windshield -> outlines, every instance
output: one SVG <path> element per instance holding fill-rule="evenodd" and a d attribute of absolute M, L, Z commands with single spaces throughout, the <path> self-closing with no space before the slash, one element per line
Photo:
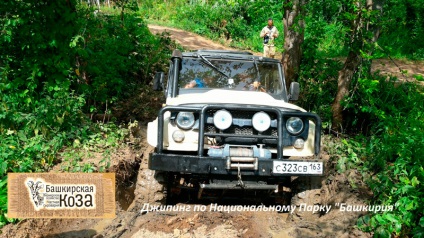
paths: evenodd
<path fill-rule="evenodd" d="M 278 98 L 283 98 L 284 88 L 282 82 L 282 77 L 278 63 L 255 61 L 251 60 L 247 61 L 238 60 L 210 59 L 205 60 L 201 58 L 184 58 L 182 62 L 182 68 L 180 72 L 179 85 L 179 89 L 185 89 L 189 92 L 196 90 L 225 89 L 232 90 L 264 92 Z"/>

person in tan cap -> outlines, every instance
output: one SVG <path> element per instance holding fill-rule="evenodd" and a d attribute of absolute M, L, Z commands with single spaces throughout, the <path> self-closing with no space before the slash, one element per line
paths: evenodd
<path fill-rule="evenodd" d="M 272 17 L 268 19 L 268 24 L 262 30 L 259 37 L 263 38 L 264 48 L 264 50 L 263 57 L 267 57 L 274 58 L 275 54 L 275 52 L 274 39 L 278 37 L 279 33 L 277 28 L 274 26 Z"/>

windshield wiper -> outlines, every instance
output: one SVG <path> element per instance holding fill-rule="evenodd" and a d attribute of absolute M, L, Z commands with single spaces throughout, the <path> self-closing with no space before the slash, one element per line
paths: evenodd
<path fill-rule="evenodd" d="M 228 79 L 229 77 L 230 79 L 230 77 L 219 69 L 203 56 L 204 55 L 199 54 L 198 55 L 203 61 L 205 63 L 213 69 Z"/>

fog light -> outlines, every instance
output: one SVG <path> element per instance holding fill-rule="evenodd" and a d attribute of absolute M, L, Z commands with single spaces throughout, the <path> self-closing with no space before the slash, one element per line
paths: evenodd
<path fill-rule="evenodd" d="M 268 130 L 271 124 L 271 119 L 269 115 L 267 113 L 263 112 L 258 112 L 253 116 L 252 121 L 253 126 L 257 131 L 262 132 Z"/>
<path fill-rule="evenodd" d="M 215 113 L 213 118 L 214 124 L 217 128 L 221 130 L 225 130 L 229 128 L 232 124 L 233 120 L 232 115 L 227 111 L 223 109 L 216 112 Z"/>
<path fill-rule="evenodd" d="M 172 137 L 174 141 L 178 143 L 182 142 L 185 138 L 185 135 L 183 131 L 177 130 L 173 132 Z"/>
<path fill-rule="evenodd" d="M 305 141 L 303 139 L 297 138 L 299 139 L 296 139 L 293 146 L 297 149 L 303 149 L 304 147 Z"/>

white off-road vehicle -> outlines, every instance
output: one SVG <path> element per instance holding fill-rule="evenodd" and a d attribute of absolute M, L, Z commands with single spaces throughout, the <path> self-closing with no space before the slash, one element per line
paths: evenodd
<path fill-rule="evenodd" d="M 271 196 L 290 190 L 292 176 L 323 176 L 324 164 L 318 157 L 320 150 L 321 121 L 320 117 L 288 102 L 297 100 L 299 92 L 299 84 L 295 82 L 290 85 L 289 93 L 287 93 L 281 62 L 275 59 L 259 57 L 246 52 L 206 50 L 182 53 L 176 49 L 172 55 L 170 69 L 166 81 L 163 73 L 157 74 L 154 81 L 154 88 L 159 91 L 165 83 L 166 105 L 159 111 L 157 119 L 148 124 L 148 143 L 156 148 L 150 155 L 148 163 L 149 169 L 162 173 L 168 182 L 168 196 L 184 189 L 195 192 L 197 198 L 208 198 L 212 195 L 218 196 L 237 190 L 258 192 L 262 191 Z"/>

